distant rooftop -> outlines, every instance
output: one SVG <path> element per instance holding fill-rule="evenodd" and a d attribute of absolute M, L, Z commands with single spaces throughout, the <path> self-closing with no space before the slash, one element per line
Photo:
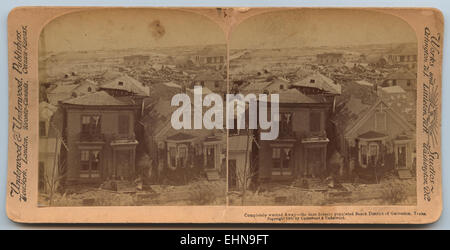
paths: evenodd
<path fill-rule="evenodd" d="M 130 104 L 123 101 L 117 99 L 111 96 L 107 93 L 104 91 L 100 91 L 98 92 L 90 93 L 79 97 L 70 99 L 62 102 L 64 103 L 62 104 L 68 104 L 86 106 L 123 106 L 130 105 Z"/>
<path fill-rule="evenodd" d="M 341 85 L 337 84 L 331 79 L 321 74 L 321 73 L 316 72 L 312 74 L 311 74 L 303 79 L 292 84 L 293 86 L 315 88 L 320 89 L 328 93 L 337 95 L 341 94 Z"/>
<path fill-rule="evenodd" d="M 149 96 L 150 93 L 149 88 L 142 83 L 127 75 L 123 75 L 112 80 L 101 86 L 102 89 L 111 89 L 129 91 L 127 92 L 133 93 L 140 96 Z"/>
<path fill-rule="evenodd" d="M 402 94 L 407 92 L 401 87 L 397 85 L 395 86 L 385 87 L 381 89 L 384 92 L 388 94 Z"/>

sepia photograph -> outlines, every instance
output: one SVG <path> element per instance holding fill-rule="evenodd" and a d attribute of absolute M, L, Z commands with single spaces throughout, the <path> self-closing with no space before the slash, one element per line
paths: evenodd
<path fill-rule="evenodd" d="M 191 223 L 298 224 L 427 224 L 439 220 L 443 205 L 441 131 L 444 29 L 443 15 L 439 10 L 430 8 L 329 8 L 147 7 L 23 7 L 12 10 L 8 18 L 9 101 L 7 205 L 6 213 L 12 221 L 30 223 Z M 183 235 L 185 243 L 198 240 L 195 235 Z"/>
<path fill-rule="evenodd" d="M 416 119 L 418 46 L 415 32 L 408 23 L 395 16 L 372 11 L 358 10 L 303 10 L 277 11 L 256 15 L 244 20 L 232 31 L 230 41 L 230 84 L 233 93 L 248 94 L 279 94 L 279 136 L 275 141 L 260 140 L 261 129 L 245 128 L 229 132 L 228 181 L 228 194 L 230 205 L 242 206 L 251 205 L 305 206 L 380 205 L 415 205 L 417 197 L 416 188 Z"/>
<path fill-rule="evenodd" d="M 225 94 L 227 90 L 226 75 L 226 42 L 223 30 L 208 18 L 199 14 L 179 10 L 109 9 L 76 12 L 56 18 L 46 25 L 41 34 L 39 43 L 39 206 L 142 206 L 165 205 L 225 205 L 226 185 L 226 131 L 217 129 L 176 130 L 171 125 L 171 115 L 178 108 L 171 105 L 172 97 L 180 92 L 193 96 L 194 86 L 201 86 L 204 94 L 213 93 Z"/>

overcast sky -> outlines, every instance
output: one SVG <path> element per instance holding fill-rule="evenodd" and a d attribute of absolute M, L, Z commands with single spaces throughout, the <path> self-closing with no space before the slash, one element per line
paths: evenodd
<path fill-rule="evenodd" d="M 408 24 L 399 18 L 391 15 L 382 14 L 378 12 L 357 10 L 318 10 L 304 9 L 306 10 L 280 11 L 258 15 L 250 18 L 244 21 L 236 27 L 231 35 L 231 48 L 280 48 L 284 47 L 337 46 L 344 45 L 416 42 L 415 32 Z"/>
<path fill-rule="evenodd" d="M 146 9 L 119 9 L 113 10 L 96 10 L 73 13 L 57 18 L 48 24 L 41 35 L 40 46 L 40 51 L 46 50 L 55 52 L 68 51 L 110 49 L 143 48 L 164 47 L 191 45 L 226 44 L 225 35 L 218 25 L 201 15 L 183 11 Z"/>
<path fill-rule="evenodd" d="M 225 35 L 219 26 L 202 15 L 188 12 L 172 10 L 140 9 L 110 9 L 108 10 L 93 10 L 69 14 L 55 19 L 45 27 L 40 40 L 40 52 L 50 51 L 52 52 L 109 49 L 146 48 L 192 45 L 225 44 Z M 233 31 L 231 35 L 231 48 L 270 48 L 324 46 L 337 46 L 344 45 L 416 42 L 415 34 L 408 24 L 399 18 L 373 11 L 351 10 L 317 10 L 306 9 L 300 10 L 278 11 L 254 16 L 240 23 Z"/>

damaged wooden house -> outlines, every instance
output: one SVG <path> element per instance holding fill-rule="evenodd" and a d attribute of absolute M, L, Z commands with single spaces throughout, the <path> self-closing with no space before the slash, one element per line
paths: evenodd
<path fill-rule="evenodd" d="M 339 101 L 337 105 L 337 110 L 331 121 L 335 127 L 335 131 L 333 138 L 336 148 L 344 158 L 345 168 L 340 172 L 348 177 L 356 177 L 364 179 L 368 181 L 379 181 L 385 173 L 392 171 L 401 178 L 413 178 L 415 159 L 415 127 L 408 122 L 399 110 L 392 107 L 380 98 L 377 93 L 368 88 L 355 84 L 346 88 L 353 89 L 346 98 Z"/>
<path fill-rule="evenodd" d="M 258 152 L 258 164 L 257 169 L 259 182 L 262 183 L 269 181 L 282 181 L 293 180 L 304 177 L 311 178 L 319 178 L 326 172 L 327 154 L 327 148 L 329 141 L 326 131 L 329 114 L 330 105 L 326 100 L 319 98 L 307 96 L 296 89 L 279 90 L 279 110 L 280 118 L 278 139 L 271 141 L 257 140 Z M 258 129 L 256 139 L 262 131 Z"/>
<path fill-rule="evenodd" d="M 183 129 L 177 130 L 172 127 L 171 122 L 171 117 L 173 113 L 178 107 L 171 105 L 171 98 L 152 95 L 149 101 L 146 101 L 145 111 L 140 123 L 144 128 L 144 139 L 147 153 L 152 162 L 152 166 L 147 176 L 154 182 L 168 181 L 174 184 L 184 184 L 194 178 L 205 178 L 208 180 L 218 180 L 226 175 L 225 165 L 226 145 L 226 132 L 222 130 L 194 129 Z M 193 93 L 173 84 L 160 84 L 154 88 L 156 92 L 167 93 L 180 93 L 180 91 L 187 91 L 186 93 L 191 95 Z"/>
<path fill-rule="evenodd" d="M 96 92 L 89 93 L 59 102 L 64 111 L 63 136 L 68 148 L 66 153 L 67 169 L 67 183 L 75 183 L 79 182 L 90 183 L 100 183 L 106 180 L 133 180 L 136 176 L 135 160 L 136 156 L 136 147 L 139 143 L 136 137 L 135 125 L 140 116 L 143 98 L 149 95 L 149 88 L 129 76 L 123 75 L 100 86 Z"/>

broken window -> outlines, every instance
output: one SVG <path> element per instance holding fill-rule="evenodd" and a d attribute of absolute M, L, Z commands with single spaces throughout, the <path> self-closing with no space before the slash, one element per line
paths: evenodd
<path fill-rule="evenodd" d="M 292 148 L 280 147 L 281 148 L 275 147 L 277 148 L 272 148 L 272 175 L 278 175 L 282 176 L 291 175 L 291 171 L 290 169 L 292 157 Z"/>
<path fill-rule="evenodd" d="M 100 165 L 100 151 L 96 150 L 81 150 L 80 155 L 80 177 L 83 178 L 96 178 L 100 177 L 99 173 Z"/>
<path fill-rule="evenodd" d="M 281 137 L 291 136 L 293 135 L 292 122 L 293 113 L 291 112 L 280 112 L 280 133 L 279 133 Z"/>
<path fill-rule="evenodd" d="M 98 139 L 100 138 L 101 128 L 100 116 L 98 115 L 84 115 L 83 117 L 82 115 L 81 137 L 84 139 Z"/>
<path fill-rule="evenodd" d="M 370 167 L 376 167 L 378 163 L 379 153 L 379 146 L 377 142 L 371 142 L 369 143 L 365 142 L 361 144 L 360 149 L 360 163 L 363 168 Z"/>

